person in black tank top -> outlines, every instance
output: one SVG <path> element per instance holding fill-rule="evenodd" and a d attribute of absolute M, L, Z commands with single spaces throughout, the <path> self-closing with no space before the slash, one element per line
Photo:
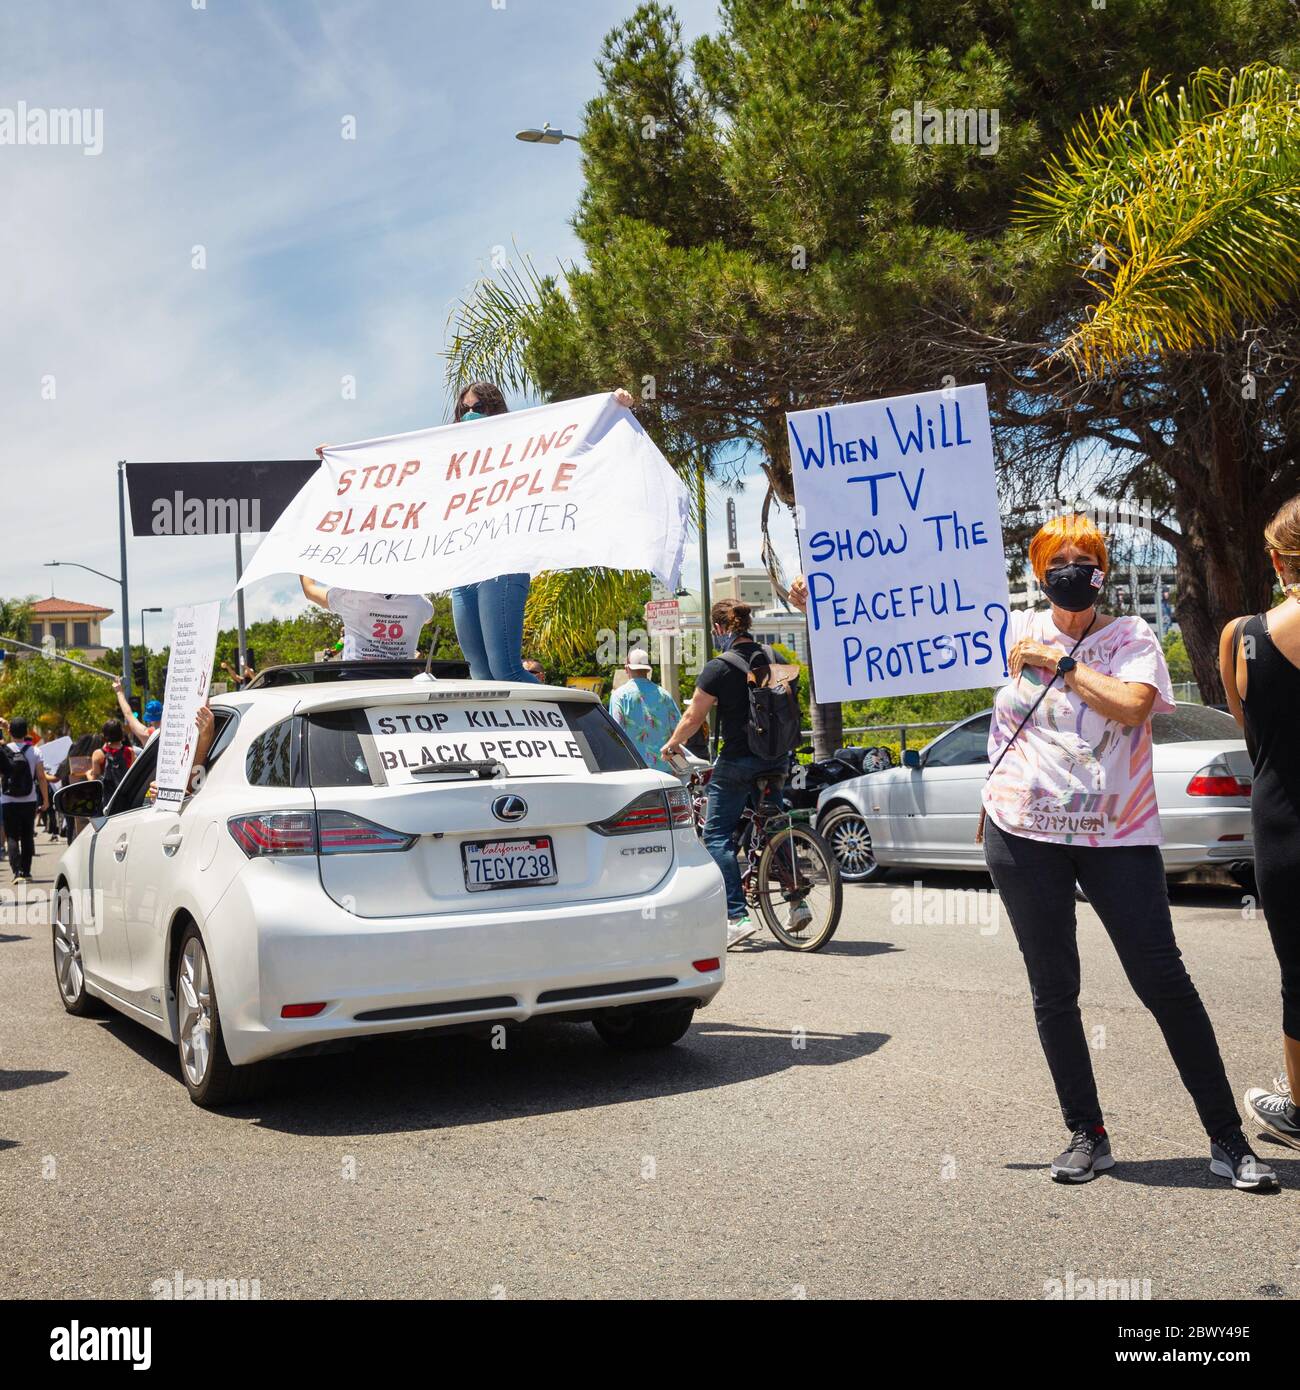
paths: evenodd
<path fill-rule="evenodd" d="M 1300 658 L 1300 497 L 1286 504 L 1265 530 L 1265 539 L 1286 597 L 1269 615 L 1258 614 L 1234 620 L 1225 627 L 1220 643 L 1220 667 L 1229 708 L 1244 729 L 1254 768 L 1251 808 L 1256 878 L 1260 902 L 1281 970 L 1285 1072 L 1274 1079 L 1272 1088 L 1253 1087 L 1244 1094 L 1245 1107 L 1265 1131 L 1300 1149 L 1300 1114 L 1294 1101 L 1300 1086 L 1300 665 L 1283 652 L 1280 642 Z"/>

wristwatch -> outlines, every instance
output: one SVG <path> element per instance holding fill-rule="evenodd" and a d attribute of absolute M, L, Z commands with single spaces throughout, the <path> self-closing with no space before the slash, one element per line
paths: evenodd
<path fill-rule="evenodd" d="M 1069 655 L 1065 655 L 1058 659 L 1056 670 L 1056 674 L 1063 678 L 1076 668 L 1078 664 L 1074 657 Z"/>

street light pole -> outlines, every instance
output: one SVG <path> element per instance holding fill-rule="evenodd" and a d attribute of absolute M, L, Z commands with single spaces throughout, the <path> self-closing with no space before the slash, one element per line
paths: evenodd
<path fill-rule="evenodd" d="M 148 700 L 148 651 L 145 633 L 145 614 L 150 612 L 159 613 L 163 611 L 161 607 L 141 607 L 141 634 L 142 648 L 144 655 L 144 679 L 142 683 L 141 698 L 141 710 L 143 715 L 144 708 Z"/>
<path fill-rule="evenodd" d="M 123 634 L 122 661 L 122 676 L 125 693 L 129 701 L 132 692 L 131 681 L 131 663 L 129 641 L 129 616 L 127 608 L 127 587 L 125 579 L 125 537 L 123 532 L 121 552 L 123 567 L 123 578 L 116 577 L 80 562 L 53 561 L 45 563 L 45 567 L 73 567 L 80 568 L 118 585 L 121 591 Z M 122 475 L 119 470 L 119 501 L 122 501 L 121 491 Z"/>
<path fill-rule="evenodd" d="M 126 506 L 125 487 L 125 460 L 118 460 L 118 492 L 119 514 L 120 582 L 122 594 L 122 654 L 124 695 L 129 703 L 132 693 L 132 684 L 127 566 Z"/>

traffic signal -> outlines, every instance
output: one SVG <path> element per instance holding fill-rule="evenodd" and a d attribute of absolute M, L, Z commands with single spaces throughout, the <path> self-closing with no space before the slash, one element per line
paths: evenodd
<path fill-rule="evenodd" d="M 134 658 L 132 664 L 132 675 L 134 684 L 141 690 L 147 688 L 148 681 L 147 676 L 147 660 L 143 658 Z"/>

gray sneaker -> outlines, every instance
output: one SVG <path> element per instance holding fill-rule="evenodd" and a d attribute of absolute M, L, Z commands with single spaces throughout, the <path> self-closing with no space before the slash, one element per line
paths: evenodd
<path fill-rule="evenodd" d="M 1254 1153 L 1241 1130 L 1237 1129 L 1221 1134 L 1211 1141 L 1211 1156 L 1210 1171 L 1215 1175 L 1228 1178 L 1234 1188 L 1252 1191 L 1277 1191 L 1280 1186 L 1276 1172 Z"/>
<path fill-rule="evenodd" d="M 1057 1182 L 1078 1184 L 1092 1180 L 1098 1173 L 1112 1168 L 1115 1164 L 1111 1151 L 1108 1135 L 1103 1131 L 1099 1133 L 1091 1129 L 1080 1128 L 1073 1132 L 1068 1148 L 1053 1161 L 1050 1171 L 1052 1179 Z"/>
<path fill-rule="evenodd" d="M 1287 1094 L 1268 1092 L 1261 1088 L 1251 1088 L 1245 1093 L 1244 1102 L 1247 1111 L 1260 1127 L 1283 1142 L 1300 1150 L 1300 1111 Z"/>

